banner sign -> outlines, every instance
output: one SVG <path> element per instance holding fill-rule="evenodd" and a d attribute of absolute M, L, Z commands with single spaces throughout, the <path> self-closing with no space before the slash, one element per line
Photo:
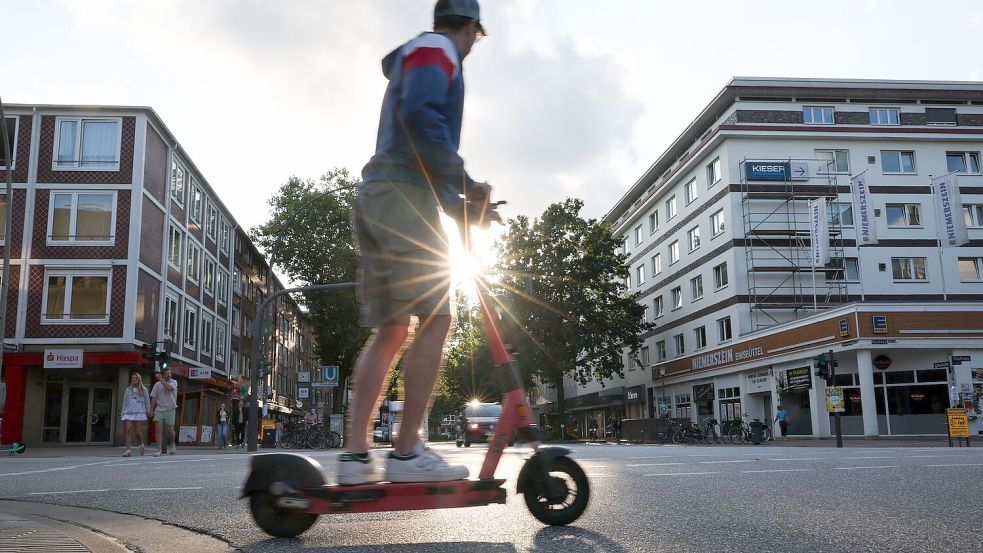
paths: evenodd
<path fill-rule="evenodd" d="M 865 174 L 860 174 L 850 179 L 853 197 L 857 235 L 857 241 L 858 245 L 878 244 L 878 242 L 872 209 L 870 202 L 869 191 L 865 178 Z"/>
<path fill-rule="evenodd" d="M 948 422 L 948 428 L 950 437 L 959 438 L 969 438 L 968 411 L 964 408 L 949 408 L 946 410 Z"/>
<path fill-rule="evenodd" d="M 809 367 L 804 367 L 800 368 L 778 371 L 777 387 L 781 390 L 801 390 L 810 389 L 812 385 L 811 371 Z"/>
<path fill-rule="evenodd" d="M 809 199 L 808 206 L 810 217 L 810 239 L 812 251 L 812 261 L 813 267 L 819 267 L 827 265 L 830 260 L 830 247 L 828 217 L 828 212 L 825 198 Z"/>
<path fill-rule="evenodd" d="M 309 388 L 303 387 L 302 388 L 298 388 L 298 398 L 301 399 L 308 399 L 309 397 Z"/>
<path fill-rule="evenodd" d="M 968 242 L 968 232 L 966 227 L 956 173 L 951 173 L 942 177 L 931 179 L 935 190 L 934 194 L 935 198 L 938 232 L 942 248 L 958 247 Z"/>
<path fill-rule="evenodd" d="M 83 349 L 44 349 L 44 355 L 43 368 L 59 369 L 66 368 L 83 368 Z"/>
<path fill-rule="evenodd" d="M 188 377 L 191 379 L 207 379 L 211 378 L 212 374 L 211 368 L 197 368 L 193 367 L 189 369 L 189 373 Z"/>
<path fill-rule="evenodd" d="M 825 387 L 826 408 L 828 413 L 840 413 L 845 412 L 844 398 L 843 393 L 843 387 Z"/>
<path fill-rule="evenodd" d="M 751 161 L 745 161 L 745 174 L 746 180 L 752 181 L 775 181 L 808 180 L 809 176 L 809 167 L 807 162 Z"/>

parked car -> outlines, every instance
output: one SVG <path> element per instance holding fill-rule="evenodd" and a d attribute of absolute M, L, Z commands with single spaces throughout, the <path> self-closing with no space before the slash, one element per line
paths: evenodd
<path fill-rule="evenodd" d="M 471 443 L 480 442 L 487 442 L 493 434 L 502 412 L 502 407 L 500 403 L 469 402 L 462 410 L 463 423 L 464 427 L 456 439 L 456 446 L 470 447 Z"/>

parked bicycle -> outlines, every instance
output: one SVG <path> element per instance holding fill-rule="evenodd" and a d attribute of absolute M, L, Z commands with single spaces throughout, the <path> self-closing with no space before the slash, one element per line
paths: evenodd
<path fill-rule="evenodd" d="M 766 443 L 773 439 L 773 432 L 769 421 L 764 422 L 757 418 L 751 419 L 748 413 L 744 413 L 743 418 L 739 423 L 735 422 L 734 426 L 728 431 L 728 442 L 737 445 L 747 443 L 751 441 L 751 422 L 759 423 L 763 426 L 762 431 L 762 443 Z"/>
<path fill-rule="evenodd" d="M 330 431 L 326 425 L 322 423 L 311 424 L 301 420 L 287 420 L 279 446 L 287 449 L 302 448 L 323 449 L 341 447 L 341 436 L 336 432 Z"/>

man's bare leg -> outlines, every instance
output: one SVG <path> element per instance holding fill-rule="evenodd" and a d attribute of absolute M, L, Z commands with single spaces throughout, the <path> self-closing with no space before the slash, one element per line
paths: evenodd
<path fill-rule="evenodd" d="M 408 325 L 404 324 L 382 326 L 374 330 L 356 362 L 354 369 L 354 399 L 351 407 L 349 421 L 349 430 L 346 434 L 345 451 L 352 453 L 367 453 L 368 449 L 367 434 L 368 426 L 384 383 L 386 375 L 396 355 L 403 346 L 408 334 Z"/>
<path fill-rule="evenodd" d="M 417 430 L 420 426 L 439 371 L 441 355 L 451 320 L 451 315 L 433 315 L 424 321 L 414 335 L 413 341 L 403 358 L 403 368 L 405 395 L 404 411 L 402 416 L 401 431 L 397 437 L 394 447 L 397 454 L 406 454 L 411 452 L 418 439 Z"/>

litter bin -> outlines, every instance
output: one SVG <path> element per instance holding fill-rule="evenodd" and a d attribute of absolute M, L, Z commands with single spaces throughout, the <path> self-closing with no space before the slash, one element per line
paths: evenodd
<path fill-rule="evenodd" d="M 263 429 L 261 447 L 266 448 L 276 448 L 276 429 Z"/>
<path fill-rule="evenodd" d="M 759 419 L 755 419 L 749 424 L 750 428 L 750 434 L 751 442 L 755 445 L 759 445 L 764 441 L 763 436 L 763 431 L 764 425 Z"/>

